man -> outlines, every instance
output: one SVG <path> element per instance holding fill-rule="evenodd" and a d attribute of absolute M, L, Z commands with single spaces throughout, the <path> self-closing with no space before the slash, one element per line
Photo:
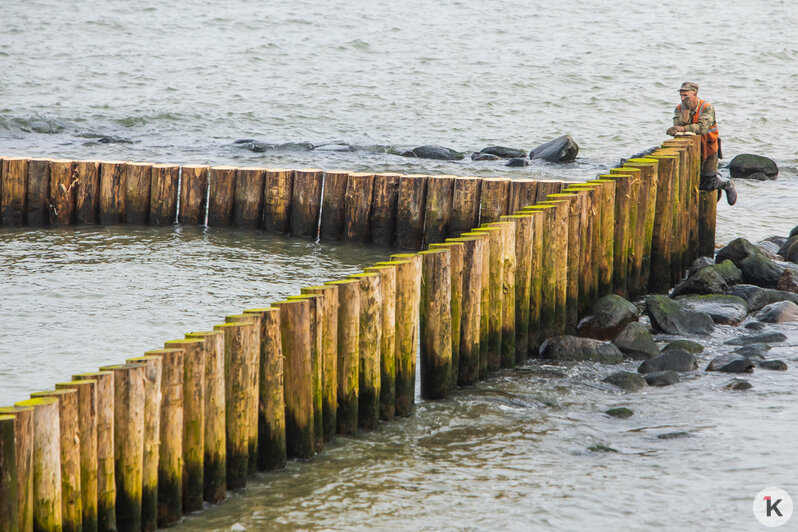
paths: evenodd
<path fill-rule="evenodd" d="M 674 136 L 679 134 L 690 133 L 701 136 L 701 156 L 702 162 L 700 183 L 699 190 L 725 190 L 727 202 L 731 205 L 736 204 L 737 196 L 733 181 L 722 177 L 717 172 L 718 166 L 720 142 L 713 104 L 697 98 L 698 85 L 691 82 L 684 82 L 679 89 L 680 98 L 682 103 L 676 107 L 673 119 L 673 126 L 667 130 L 667 134 Z"/>

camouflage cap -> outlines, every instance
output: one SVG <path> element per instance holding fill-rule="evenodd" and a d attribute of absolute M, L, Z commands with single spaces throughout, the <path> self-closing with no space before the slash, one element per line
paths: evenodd
<path fill-rule="evenodd" d="M 699 88 L 698 85 L 692 82 L 683 82 L 681 86 L 678 90 L 681 91 L 692 91 L 697 93 Z"/>

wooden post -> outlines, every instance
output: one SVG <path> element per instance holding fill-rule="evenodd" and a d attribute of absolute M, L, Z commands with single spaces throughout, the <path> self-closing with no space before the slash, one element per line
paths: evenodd
<path fill-rule="evenodd" d="M 98 219 L 100 224 L 107 225 L 111 225 L 124 223 L 125 219 L 126 170 L 127 166 L 126 162 L 116 161 L 102 161 L 100 164 L 100 186 L 99 209 Z"/>
<path fill-rule="evenodd" d="M 200 339 L 204 341 L 205 362 L 204 441 L 203 473 L 204 483 L 204 500 L 213 503 L 221 502 L 226 497 L 226 472 L 227 468 L 226 447 L 226 395 L 225 372 L 225 333 L 221 331 L 201 331 L 186 334 L 186 339 Z"/>
<path fill-rule="evenodd" d="M 473 231 L 461 234 L 461 238 L 477 238 L 482 242 L 479 246 L 483 250 L 475 255 L 481 260 L 481 266 L 477 266 L 481 272 L 480 287 L 481 287 L 479 309 L 479 349 L 477 378 L 483 381 L 487 376 L 491 334 L 490 319 L 491 301 L 490 234 L 485 232 Z"/>
<path fill-rule="evenodd" d="M 331 172 L 325 172 L 320 227 L 320 240 L 342 240 L 343 238 L 345 219 L 345 200 L 347 189 L 347 182 L 349 178 L 349 173 L 342 171 L 335 171 Z"/>
<path fill-rule="evenodd" d="M 449 236 L 456 236 L 468 231 L 475 227 L 479 224 L 479 215 L 481 200 L 481 195 L 482 179 L 474 177 L 458 177 L 454 180 L 451 218 L 449 224 Z"/>
<path fill-rule="evenodd" d="M 244 313 L 258 315 L 260 319 L 260 333 L 261 343 L 259 369 L 258 441 L 257 456 L 257 469 L 261 471 L 271 471 L 284 468 L 286 464 L 285 413 L 283 374 L 283 354 L 280 333 L 280 309 L 276 308 L 247 309 Z"/>
<path fill-rule="evenodd" d="M 50 164 L 49 215 L 51 226 L 62 226 L 73 225 L 75 218 L 75 196 L 76 180 L 75 161 L 69 160 L 52 160 Z"/>
<path fill-rule="evenodd" d="M 78 161 L 76 165 L 76 175 L 77 183 L 75 195 L 76 195 L 76 224 L 96 224 L 98 220 L 98 211 L 100 191 L 99 168 L 101 164 L 97 161 Z"/>
<path fill-rule="evenodd" d="M 34 531 L 62 531 L 62 484 L 60 458 L 60 420 L 58 399 L 51 397 L 39 397 L 16 403 L 16 407 L 33 407 L 33 429 L 32 464 L 33 490 L 32 510 Z"/>
<path fill-rule="evenodd" d="M 41 226 L 49 224 L 50 215 L 49 211 L 50 179 L 50 159 L 42 158 L 29 158 L 25 203 L 26 222 L 28 226 Z"/>
<path fill-rule="evenodd" d="M 390 257 L 391 261 L 399 262 L 397 266 L 396 295 L 396 343 L 395 366 L 396 375 L 395 386 L 395 416 L 409 416 L 413 410 L 415 396 L 416 362 L 418 339 L 421 274 L 421 257 L 417 254 L 395 254 Z"/>
<path fill-rule="evenodd" d="M 699 242 L 699 252 L 700 256 L 714 257 L 715 251 L 715 239 L 716 223 L 717 201 L 717 191 L 700 191 L 699 196 L 699 224 L 698 228 Z"/>
<path fill-rule="evenodd" d="M 214 166 L 210 168 L 208 210 L 208 225 L 214 227 L 225 227 L 230 226 L 233 219 L 234 211 L 236 171 L 237 167 L 227 166 Z"/>
<path fill-rule="evenodd" d="M 116 530 L 116 499 L 115 448 L 114 433 L 115 429 L 114 416 L 115 404 L 114 374 L 109 371 L 100 371 L 71 376 L 76 381 L 96 381 L 97 407 L 96 411 L 97 433 L 97 527 L 99 531 L 110 530 Z"/>
<path fill-rule="evenodd" d="M 62 520 L 59 524 L 63 530 L 70 531 L 82 530 L 82 509 L 80 464 L 80 447 L 78 417 L 79 409 L 77 390 L 61 390 L 37 392 L 31 394 L 31 398 L 53 397 L 58 401 L 58 413 L 59 425 L 53 437 L 58 439 L 59 457 L 59 464 L 61 472 L 61 512 Z"/>
<path fill-rule="evenodd" d="M 688 149 L 683 146 L 668 146 L 660 150 L 660 154 L 672 154 L 678 157 L 676 168 L 671 206 L 672 233 L 671 252 L 671 285 L 676 285 L 681 281 L 683 272 L 690 264 L 685 265 L 686 257 L 686 249 L 688 242 L 688 221 L 689 207 L 688 203 L 689 191 L 687 182 L 690 170 L 690 165 Z"/>
<path fill-rule="evenodd" d="M 451 297 L 450 252 L 446 250 L 429 250 L 419 253 L 422 257 L 422 272 L 420 318 L 420 358 L 421 396 L 428 399 L 439 399 L 446 398 L 450 392 L 452 365 L 451 342 Z"/>
<path fill-rule="evenodd" d="M 0 414 L 0 532 L 15 532 L 20 530 L 19 519 L 19 492 L 17 472 L 15 437 L 14 427 L 15 416 Z"/>
<path fill-rule="evenodd" d="M 380 378 L 381 374 L 380 361 L 381 331 L 380 327 L 382 320 L 381 314 L 382 300 L 380 281 L 380 276 L 376 274 L 363 273 L 349 276 L 359 281 L 360 296 L 359 357 L 358 423 L 360 427 L 367 429 L 376 429 L 379 423 L 381 383 Z"/>
<path fill-rule="evenodd" d="M 656 212 L 656 201 L 658 185 L 658 167 L 657 160 L 646 158 L 628 159 L 626 166 L 641 169 L 641 208 L 645 213 L 643 232 L 643 254 L 640 269 L 640 276 L 638 287 L 640 293 L 646 292 L 649 284 L 652 242 Z"/>
<path fill-rule="evenodd" d="M 382 304 L 380 311 L 381 318 L 380 369 L 380 420 L 392 420 L 395 416 L 396 388 L 396 292 L 397 262 L 379 262 L 373 267 L 366 268 L 364 273 L 374 273 L 380 276 L 380 292 Z"/>
<path fill-rule="evenodd" d="M 144 356 L 126 360 L 128 364 L 143 363 L 145 372 L 144 385 L 144 418 L 142 476 L 142 531 L 153 532 L 158 528 L 158 479 L 161 431 L 160 426 L 161 421 L 160 417 L 162 392 L 162 377 L 163 369 L 161 356 Z"/>
<path fill-rule="evenodd" d="M 205 165 L 183 165 L 182 172 L 180 190 L 180 211 L 178 217 L 179 223 L 190 225 L 204 225 L 207 208 L 207 199 L 209 179 L 209 171 L 210 167 Z"/>
<path fill-rule="evenodd" d="M 321 203 L 321 195 L 323 180 L 323 171 L 315 169 L 295 170 L 291 208 L 291 219 L 290 226 L 292 235 L 315 240 L 318 234 L 318 228 Z"/>
<path fill-rule="evenodd" d="M 528 206 L 534 205 L 536 201 L 538 182 L 531 179 L 518 179 L 510 181 L 509 204 L 508 214 L 513 214 Z"/>
<path fill-rule="evenodd" d="M 116 490 L 116 520 L 119 531 L 139 531 L 142 526 L 142 489 L 144 413 L 145 396 L 144 391 L 144 364 L 127 364 L 103 367 L 100 371 L 112 371 L 114 375 L 114 447 Z"/>
<path fill-rule="evenodd" d="M 404 175 L 400 177 L 398 201 L 396 246 L 400 248 L 416 250 L 421 248 L 423 241 L 424 217 L 428 176 L 422 175 Z"/>
<path fill-rule="evenodd" d="M 487 282 L 490 290 L 489 301 L 489 329 L 487 351 L 487 372 L 498 371 L 501 367 L 503 319 L 502 314 L 504 306 L 503 296 L 504 282 L 504 230 L 499 227 L 480 226 L 472 232 L 479 233 L 486 233 L 490 236 L 488 241 L 489 251 L 489 272 Z"/>
<path fill-rule="evenodd" d="M 560 193 L 565 186 L 564 182 L 556 180 L 538 180 L 537 191 L 536 193 L 535 204 L 546 200 L 549 194 L 553 194 Z"/>
<path fill-rule="evenodd" d="M 159 441 L 157 463 L 156 517 L 158 526 L 165 527 L 178 523 L 182 516 L 183 468 L 183 448 L 184 430 L 183 407 L 184 349 L 160 349 L 147 351 L 144 357 L 155 357 L 161 359 L 161 379 L 158 435 Z"/>
<path fill-rule="evenodd" d="M 515 273 L 516 265 L 515 232 L 514 224 L 507 222 L 492 222 L 489 226 L 502 228 L 502 242 L 501 250 L 502 256 L 501 260 L 503 269 L 501 290 L 502 308 L 501 326 L 502 330 L 501 363 L 501 368 L 510 368 L 515 367 L 516 349 L 516 334 L 515 330 L 516 312 L 516 302 Z"/>
<path fill-rule="evenodd" d="M 327 285 L 336 286 L 338 290 L 337 335 L 337 358 L 336 362 L 337 370 L 337 407 L 336 418 L 337 432 L 341 434 L 355 434 L 358 429 L 359 352 L 360 294 L 359 281 L 353 279 L 328 282 Z"/>
<path fill-rule="evenodd" d="M 274 306 L 280 308 L 281 340 L 284 357 L 284 374 L 286 413 L 286 439 L 288 456 L 303 459 L 309 459 L 314 455 L 313 430 L 312 377 L 310 323 L 310 300 L 293 300 L 275 303 Z"/>
<path fill-rule="evenodd" d="M 606 174 L 598 176 L 600 180 L 611 180 L 616 182 L 616 190 L 614 214 L 615 222 L 613 240 L 614 244 L 613 259 L 613 292 L 627 299 L 628 295 L 627 283 L 629 271 L 628 267 L 630 243 L 634 225 L 632 206 L 633 198 L 633 184 L 634 176 L 628 174 Z"/>
<path fill-rule="evenodd" d="M 626 236 L 627 240 L 626 261 L 626 293 L 628 297 L 636 297 L 638 293 L 636 286 L 639 282 L 642 257 L 643 232 L 645 227 L 645 213 L 641 213 L 642 217 L 638 220 L 638 215 L 640 199 L 641 182 L 640 169 L 632 167 L 611 168 L 610 175 L 626 175 L 630 176 L 628 184 L 629 197 L 627 206 L 628 216 Z M 625 190 L 625 185 L 620 188 Z"/>
<path fill-rule="evenodd" d="M 540 212 L 542 217 L 541 227 L 540 267 L 538 276 L 541 280 L 540 299 L 536 302 L 532 300 L 530 306 L 530 335 L 534 340 L 533 317 L 536 311 L 538 315 L 538 343 L 547 338 L 557 334 L 557 312 L 558 290 L 557 283 L 558 253 L 557 246 L 563 244 L 558 240 L 557 216 L 556 205 L 548 203 L 541 203 L 525 209 L 524 212 Z M 535 276 L 532 280 L 533 298 L 535 294 Z"/>
<path fill-rule="evenodd" d="M 0 183 L 0 225 L 7 226 L 20 226 L 26 224 L 26 202 L 29 159 L 25 158 L 12 158 L 8 157 L 2 159 L 2 177 Z"/>
<path fill-rule="evenodd" d="M 455 176 L 431 176 L 428 181 L 425 211 L 424 244 L 428 246 L 433 243 L 441 243 L 448 235 L 453 203 L 453 195 Z"/>
<path fill-rule="evenodd" d="M 580 243 L 579 272 L 579 290 L 577 314 L 581 317 L 589 312 L 597 298 L 597 273 L 599 268 L 597 258 L 598 242 L 594 242 L 594 235 L 601 219 L 598 214 L 596 200 L 598 192 L 593 184 L 577 184 L 565 188 L 563 192 L 581 195 L 583 204 L 580 215 L 581 238 Z"/>
<path fill-rule="evenodd" d="M 14 469 L 6 468 L 7 461 L 0 470 L 3 476 L 3 482 L 8 482 L 16 485 L 16 494 L 0 488 L 0 499 L 4 508 L 9 505 L 17 509 L 17 528 L 9 527 L 11 531 L 33 532 L 33 439 L 34 435 L 33 414 L 33 407 L 25 407 L 13 406 L 11 407 L 0 407 L 0 416 L 13 416 L 13 436 L 15 460 Z M 6 474 L 13 476 L 14 480 L 7 479 Z M 9 500 L 16 495 L 17 501 Z M 12 516 L 9 523 L 15 522 Z"/>
<path fill-rule="evenodd" d="M 379 173 L 374 175 L 372 198 L 372 205 L 370 219 L 370 230 L 372 241 L 375 245 L 386 247 L 393 246 L 396 234 L 400 174 Z"/>
<path fill-rule="evenodd" d="M 323 437 L 323 442 L 331 442 L 334 438 L 337 425 L 336 415 L 337 407 L 337 390 L 338 386 L 337 375 L 338 340 L 338 287 L 334 285 L 327 285 L 301 289 L 304 294 L 313 294 L 321 296 L 323 309 L 322 313 L 321 336 L 322 340 L 320 364 L 321 374 L 321 414 Z"/>
<path fill-rule="evenodd" d="M 234 223 L 235 227 L 256 228 L 260 226 L 262 218 L 262 208 L 264 193 L 266 168 L 239 168 L 236 172 L 234 197 Z"/>
<path fill-rule="evenodd" d="M 157 164 L 152 166 L 151 175 L 151 187 L 149 209 L 149 224 L 164 226 L 174 224 L 177 217 L 177 201 L 180 170 L 179 165 Z M 204 206 L 204 196 L 201 202 Z"/>
<path fill-rule="evenodd" d="M 675 155 L 662 154 L 662 150 L 658 150 L 647 157 L 657 160 L 659 181 L 656 202 L 656 216 L 653 229 L 652 240 L 651 263 L 649 291 L 653 293 L 667 293 L 670 288 L 671 257 L 672 203 L 673 199 L 675 174 L 679 158 Z M 615 193 L 617 197 L 621 193 Z"/>
<path fill-rule="evenodd" d="M 584 216 L 584 200 L 582 196 L 569 193 L 549 194 L 550 201 L 565 201 L 566 205 L 568 221 L 568 228 L 566 273 L 565 330 L 568 334 L 575 334 L 579 316 L 580 260 L 582 253 L 581 245 L 583 233 L 582 220 Z"/>
<path fill-rule="evenodd" d="M 451 290 L 450 297 L 451 332 L 451 366 L 449 387 L 452 391 L 457 387 L 459 372 L 459 358 L 460 348 L 462 303 L 463 291 L 464 243 L 448 240 L 443 243 L 430 244 L 429 250 L 443 249 L 450 251 L 450 286 Z"/>
<path fill-rule="evenodd" d="M 543 274 L 543 262 L 544 252 L 543 248 L 544 236 L 544 222 L 545 216 L 544 212 L 528 210 L 526 208 L 522 210 L 522 214 L 531 216 L 531 237 L 530 283 L 529 306 L 528 356 L 537 358 L 541 335 L 541 322 Z"/>
<path fill-rule="evenodd" d="M 510 179 L 486 178 L 482 180 L 481 194 L 480 223 L 484 224 L 498 221 L 501 216 L 508 214 L 509 205 Z"/>
<path fill-rule="evenodd" d="M 370 238 L 369 229 L 369 221 L 372 198 L 372 193 L 374 174 L 366 173 L 350 173 L 348 181 L 344 201 L 345 216 L 344 239 L 350 241 L 368 242 Z"/>
<path fill-rule="evenodd" d="M 514 214 L 500 218 L 504 222 L 512 222 L 514 227 L 515 259 L 515 307 L 514 311 L 515 321 L 515 364 L 522 364 L 527 361 L 529 349 L 529 330 L 531 283 L 531 273 L 533 246 L 533 228 L 534 216 L 527 214 Z"/>
<path fill-rule="evenodd" d="M 291 220 L 291 207 L 293 199 L 294 171 L 285 169 L 267 169 L 265 176 L 263 211 L 263 222 L 262 226 L 266 231 L 280 233 L 289 233 Z"/>
<path fill-rule="evenodd" d="M 322 387 L 323 373 L 322 363 L 324 310 L 322 296 L 317 294 L 288 295 L 287 300 L 310 300 L 310 317 L 309 321 L 310 329 L 312 392 L 312 428 L 314 452 L 321 452 L 324 444 L 323 421 L 322 411 L 323 407 Z"/>
<path fill-rule="evenodd" d="M 149 216 L 152 165 L 147 163 L 141 163 L 129 162 L 125 164 L 124 179 L 124 212 L 126 224 L 144 225 L 148 224 Z"/>

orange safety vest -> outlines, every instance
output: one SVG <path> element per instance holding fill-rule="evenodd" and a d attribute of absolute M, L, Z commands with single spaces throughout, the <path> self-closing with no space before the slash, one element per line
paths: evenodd
<path fill-rule="evenodd" d="M 701 135 L 701 156 L 703 162 L 705 160 L 710 156 L 718 152 L 719 140 L 719 135 L 717 123 L 714 123 L 705 134 Z M 700 116 L 707 104 L 704 100 L 699 100 L 696 111 L 693 115 L 692 120 L 692 124 L 697 124 Z M 681 103 L 676 108 L 681 114 Z"/>

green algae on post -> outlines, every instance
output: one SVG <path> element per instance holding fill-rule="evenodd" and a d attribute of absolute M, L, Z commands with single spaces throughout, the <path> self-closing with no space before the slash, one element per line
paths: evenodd
<path fill-rule="evenodd" d="M 452 364 L 451 345 L 451 297 L 450 252 L 444 248 L 420 252 L 422 259 L 421 303 L 420 308 L 420 358 L 421 396 L 428 399 L 444 399 L 450 394 Z"/>
<path fill-rule="evenodd" d="M 370 273 L 360 273 L 349 277 L 358 280 L 360 289 L 359 366 L 358 423 L 360 427 L 368 429 L 376 429 L 379 423 L 381 372 L 380 363 L 381 331 L 380 327 L 381 319 L 382 296 L 379 275 Z"/>
<path fill-rule="evenodd" d="M 337 333 L 337 389 L 336 393 L 337 397 L 336 425 L 338 434 L 356 434 L 358 429 L 359 352 L 360 294 L 359 281 L 352 279 L 327 282 L 327 285 L 337 286 L 338 292 Z"/>
<path fill-rule="evenodd" d="M 421 258 L 417 253 L 391 254 L 390 261 L 400 261 L 397 266 L 396 331 L 396 351 L 395 368 L 396 374 L 395 385 L 396 389 L 395 416 L 407 416 L 411 414 L 414 406 L 416 370 L 416 360 L 418 341 L 419 315 L 421 276 Z"/>

